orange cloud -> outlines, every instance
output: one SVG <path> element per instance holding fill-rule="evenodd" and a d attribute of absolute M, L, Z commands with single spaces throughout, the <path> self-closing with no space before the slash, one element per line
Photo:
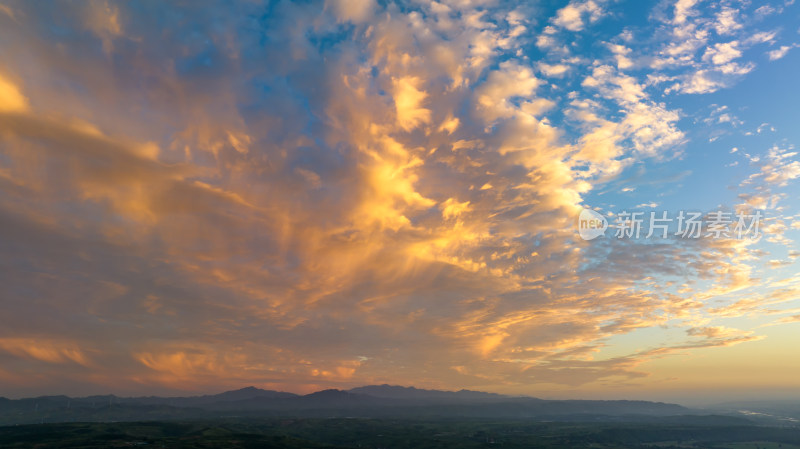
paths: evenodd
<path fill-rule="evenodd" d="M 89 366 L 89 358 L 74 344 L 44 339 L 22 338 L 0 338 L 0 349 L 15 356 L 56 364 L 70 363 L 74 363 L 85 366 Z"/>

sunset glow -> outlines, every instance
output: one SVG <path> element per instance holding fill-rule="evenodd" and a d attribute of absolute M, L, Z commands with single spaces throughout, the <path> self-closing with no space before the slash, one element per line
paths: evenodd
<path fill-rule="evenodd" d="M 800 247 L 799 142 L 800 6 L 793 1 L 745 2 L 594 0 L 507 2 L 493 0 L 252 2 L 38 2 L 0 0 L 0 396 L 12 398 L 45 394 L 204 394 L 249 386 L 301 393 L 383 383 L 450 390 L 466 389 L 554 398 L 633 398 L 696 402 L 722 398 L 797 397 L 800 390 Z M 683 211 L 761 214 L 758 236 L 720 238 L 646 237 L 619 238 L 615 221 L 623 211 L 677 215 Z M 594 210 L 610 224 L 603 237 L 581 239 L 578 216 L 584 208 Z"/>

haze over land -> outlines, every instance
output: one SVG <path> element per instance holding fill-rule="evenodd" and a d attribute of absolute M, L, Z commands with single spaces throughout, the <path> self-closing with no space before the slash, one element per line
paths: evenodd
<path fill-rule="evenodd" d="M 70 422 L 161 421 L 195 420 L 246 419 L 270 417 L 311 418 L 394 418 L 410 420 L 468 419 L 525 419 L 567 421 L 593 421 L 610 422 L 622 420 L 652 422 L 658 417 L 675 421 L 691 422 L 709 418 L 695 416 L 689 419 L 682 415 L 702 414 L 678 405 L 640 401 L 549 401 L 527 397 L 513 397 L 481 392 L 463 390 L 459 392 L 417 389 L 412 387 L 382 385 L 360 387 L 347 391 L 331 389 L 302 395 L 266 390 L 250 387 L 214 395 L 183 397 L 158 397 L 152 396 L 127 398 L 110 395 L 79 398 L 63 396 L 49 396 L 16 400 L 0 400 L 0 425 Z M 709 417 L 727 424 L 753 424 L 749 420 L 739 417 L 721 417 Z"/>
<path fill-rule="evenodd" d="M 302 395 L 329 389 L 345 391 L 364 385 L 414 385 L 421 389 L 484 391 L 549 399 L 641 399 L 693 405 L 761 399 L 800 399 L 800 316 L 798 156 L 800 4 L 792 1 L 743 2 L 598 0 L 511 2 L 489 0 L 253 2 L 36 2 L 0 0 L 0 396 L 15 399 L 45 395 L 196 396 L 247 386 Z M 680 237 L 673 225 L 666 237 L 618 238 L 615 220 L 628 211 L 676 216 L 682 211 L 762 214 L 757 236 Z M 603 237 L 585 241 L 576 228 L 582 209 L 593 209 L 611 225 Z"/>
<path fill-rule="evenodd" d="M 379 447 L 408 448 L 477 448 L 498 445 L 514 448 L 640 448 L 644 447 L 726 449 L 748 447 L 796 449 L 800 440 L 800 404 L 730 404 L 708 409 L 692 409 L 673 404 L 638 401 L 595 401 L 577 400 L 557 401 L 465 390 L 455 391 L 430 390 L 388 385 L 369 385 L 345 391 L 332 389 L 301 395 L 248 387 L 218 394 L 186 397 L 137 397 L 97 396 L 83 397 L 51 396 L 14 400 L 0 399 L 0 446 L 12 448 L 54 448 L 67 447 L 98 448 L 139 446 L 209 448 Z"/>

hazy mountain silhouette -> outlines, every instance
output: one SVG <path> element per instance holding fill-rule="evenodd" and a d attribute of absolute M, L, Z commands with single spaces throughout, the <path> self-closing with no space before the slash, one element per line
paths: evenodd
<path fill-rule="evenodd" d="M 354 388 L 348 391 L 353 393 L 366 395 L 379 398 L 406 399 L 441 400 L 499 400 L 508 399 L 510 396 L 505 396 L 494 393 L 488 393 L 468 390 L 452 391 L 432 390 L 418 389 L 414 387 L 393 386 L 386 384 L 381 385 L 373 385 Z"/>
<path fill-rule="evenodd" d="M 74 398 L 63 396 L 48 396 L 15 400 L 0 399 L 0 424 L 34 423 L 39 422 L 160 420 L 197 418 L 208 419 L 230 416 L 352 417 L 411 417 L 419 419 L 444 417 L 553 420 L 562 421 L 615 421 L 620 419 L 646 421 L 658 416 L 681 420 L 682 415 L 703 414 L 675 404 L 641 401 L 546 400 L 528 397 L 515 397 L 469 390 L 453 391 L 427 390 L 408 387 L 385 385 L 369 385 L 346 391 L 331 389 L 303 395 L 249 387 L 213 395 L 186 397 L 141 397 L 123 398 L 111 395 Z M 727 417 L 719 417 L 726 423 Z"/>
<path fill-rule="evenodd" d="M 210 402 L 233 401 L 243 400 L 257 398 L 268 398 L 272 399 L 281 398 L 292 398 L 300 396 L 292 393 L 261 389 L 251 386 L 236 390 L 224 392 L 220 394 L 208 396 L 200 396 Z"/>

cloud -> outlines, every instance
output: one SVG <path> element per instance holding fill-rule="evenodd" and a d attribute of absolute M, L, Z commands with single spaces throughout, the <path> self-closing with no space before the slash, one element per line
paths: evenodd
<path fill-rule="evenodd" d="M 685 1 L 681 0 L 674 3 L 672 19 L 664 8 L 665 3 L 655 9 L 654 18 L 662 22 L 661 36 L 666 38 L 651 45 L 638 57 L 649 62 L 650 66 L 659 72 L 648 75 L 659 82 L 675 81 L 663 91 L 666 95 L 675 92 L 694 94 L 705 94 L 715 92 L 733 85 L 739 78 L 757 67 L 754 61 L 734 62 L 745 55 L 745 51 L 755 45 L 774 42 L 779 33 L 778 29 L 767 31 L 755 29 L 757 22 L 747 11 L 747 6 L 736 8 L 726 5 L 713 5 L 709 8 L 701 8 L 700 3 L 693 0 Z"/>
<path fill-rule="evenodd" d="M 417 78 L 413 77 L 405 77 L 393 81 L 394 93 L 394 98 L 398 123 L 404 130 L 408 131 L 419 125 L 430 122 L 430 110 L 424 108 L 423 104 L 427 95 L 425 92 L 418 89 L 421 81 Z"/>
<path fill-rule="evenodd" d="M 590 22 L 595 22 L 601 18 L 605 13 L 599 3 L 593 0 L 572 0 L 568 5 L 558 10 L 555 17 L 552 19 L 552 23 L 557 26 L 565 28 L 571 31 L 580 31 L 585 27 L 584 16 Z"/>
<path fill-rule="evenodd" d="M 549 65 L 551 64 L 539 63 L 538 68 L 545 76 L 552 77 L 561 77 L 569 70 L 569 66 L 562 64 L 557 64 Z"/>
<path fill-rule="evenodd" d="M 675 123 L 679 117 L 676 112 L 667 110 L 661 105 L 654 103 L 649 99 L 644 86 L 632 77 L 621 73 L 610 65 L 598 65 L 591 72 L 581 84 L 590 89 L 595 89 L 605 98 L 616 102 L 625 114 L 616 122 L 600 119 L 590 111 L 597 107 L 590 103 L 583 104 L 572 102 L 578 107 L 567 112 L 585 122 L 591 131 L 584 134 L 581 138 L 582 148 L 575 158 L 597 163 L 605 171 L 612 173 L 622 168 L 623 164 L 617 159 L 626 152 L 625 140 L 629 142 L 628 146 L 640 153 L 650 156 L 658 156 L 662 150 L 675 149 L 683 139 L 683 133 L 676 128 Z"/>
<path fill-rule="evenodd" d="M 459 2 L 408 7 L 376 2 L 326 2 L 325 9 L 298 3 L 216 5 L 163 12 L 152 6 L 93 2 L 73 11 L 61 5 L 14 4 L 15 23 L 0 29 L 0 38 L 11 41 L 0 82 L 0 215 L 5 237 L 0 244 L 5 313 L 1 320 L 2 379 L 15 379 L 53 363 L 53 383 L 69 386 L 89 377 L 96 388 L 207 390 L 251 384 L 296 390 L 377 382 L 514 390 L 636 381 L 646 377 L 643 362 L 682 351 L 751 341 L 760 337 L 707 324 L 714 316 L 703 301 L 742 291 L 756 283 L 746 245 L 672 240 L 658 245 L 608 239 L 593 245 L 578 239 L 573 222 L 586 201 L 626 170 L 679 157 L 686 135 L 679 125 L 683 116 L 648 79 L 651 61 L 634 39 L 604 41 L 596 60 L 564 55 L 562 28 L 577 33 L 606 15 L 603 2 L 572 1 L 552 18 L 535 21 L 523 5 Z M 741 29 L 721 19 L 729 46 L 710 46 L 705 60 L 700 51 L 709 37 L 697 29 L 655 51 L 666 67 L 701 64 L 696 71 L 665 76 L 660 82 L 678 83 L 673 92 L 709 92 L 724 86 L 748 65 L 730 66 L 747 45 Z M 609 339 L 669 327 L 699 329 L 648 350 L 623 345 L 613 357 L 599 352 Z M 795 179 L 790 151 L 774 151 L 749 184 L 780 186 Z M 686 25 L 698 17 L 690 2 L 679 2 L 674 20 Z M 750 203 L 770 203 L 772 196 L 758 189 L 745 192 Z M 521 51 L 536 43 L 548 53 L 539 60 Z M 56 17 L 61 25 L 57 42 L 50 33 Z"/>
<path fill-rule="evenodd" d="M 778 323 L 792 323 L 800 321 L 800 315 L 793 315 L 793 316 L 781 318 Z"/>
<path fill-rule="evenodd" d="M 726 85 L 718 77 L 714 77 L 713 73 L 702 69 L 690 77 L 687 82 L 681 85 L 682 92 L 695 94 L 713 93 Z"/>
<path fill-rule="evenodd" d="M 87 357 L 77 345 L 63 342 L 21 338 L 0 338 L 0 350 L 15 356 L 25 358 L 56 364 L 69 363 L 69 362 L 81 365 L 86 365 L 90 362 Z"/>
<path fill-rule="evenodd" d="M 492 121 L 498 118 L 508 117 L 514 114 L 514 108 L 510 102 L 516 97 L 530 97 L 541 83 L 533 74 L 531 68 L 522 66 L 515 62 L 508 61 L 501 63 L 499 70 L 493 71 L 488 75 L 486 82 L 480 85 L 475 92 L 476 102 L 487 121 Z"/>
<path fill-rule="evenodd" d="M 793 46 L 782 46 L 777 49 L 769 51 L 767 54 L 770 61 L 774 61 L 783 58 Z"/>
<path fill-rule="evenodd" d="M 0 112 L 18 112 L 28 110 L 28 99 L 24 97 L 17 86 L 10 81 L 0 76 Z"/>
<path fill-rule="evenodd" d="M 716 32 L 721 35 L 727 35 L 732 33 L 737 30 L 742 28 L 741 24 L 737 22 L 738 11 L 725 5 L 717 15 L 717 22 L 715 25 Z"/>
<path fill-rule="evenodd" d="M 753 175 L 750 180 L 760 179 L 769 184 L 780 186 L 786 186 L 789 181 L 800 177 L 800 161 L 791 159 L 798 153 L 784 149 L 774 145 L 768 152 L 766 160 L 761 165 L 760 173 Z"/>
<path fill-rule="evenodd" d="M 85 2 L 84 23 L 86 28 L 96 34 L 102 41 L 102 47 L 107 56 L 113 51 L 113 39 L 122 35 L 123 31 L 120 21 L 118 8 L 111 4 L 105 1 Z"/>
<path fill-rule="evenodd" d="M 15 19 L 15 14 L 13 9 L 9 6 L 5 4 L 0 4 L 0 12 L 1 12 L 13 20 Z"/>
<path fill-rule="evenodd" d="M 326 7 L 330 7 L 339 21 L 350 21 L 354 23 L 362 23 L 368 21 L 376 9 L 376 5 L 374 0 L 326 0 Z"/>
<path fill-rule="evenodd" d="M 709 60 L 717 65 L 725 64 L 741 56 L 741 51 L 737 48 L 739 44 L 736 40 L 730 42 L 714 44 L 714 47 L 707 49 L 703 57 L 704 60 Z"/>

